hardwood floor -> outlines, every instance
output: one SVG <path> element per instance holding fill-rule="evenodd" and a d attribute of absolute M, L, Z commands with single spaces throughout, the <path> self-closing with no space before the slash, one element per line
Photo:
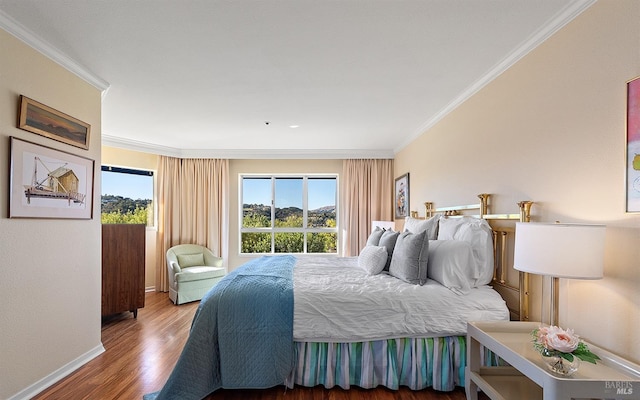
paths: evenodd
<path fill-rule="evenodd" d="M 147 293 L 145 307 L 139 310 L 137 319 L 132 318 L 131 313 L 126 313 L 103 320 L 102 341 L 106 351 L 64 379 L 38 395 L 33 399 L 98 400 L 123 399 L 142 399 L 143 394 L 160 390 L 170 374 L 186 341 L 192 318 L 199 303 L 197 302 L 176 306 L 171 303 L 166 293 Z M 247 399 L 266 400 L 355 400 L 365 399 L 384 400 L 396 399 L 417 400 L 466 400 L 463 388 L 446 393 L 430 390 L 414 391 L 404 388 L 394 391 L 383 388 L 369 389 L 353 388 L 347 391 L 339 388 L 327 389 L 320 386 L 314 388 L 296 387 L 291 390 L 283 387 L 261 390 L 220 390 L 209 396 L 205 400 L 243 400 Z M 481 399 L 488 398 L 482 395 Z"/>

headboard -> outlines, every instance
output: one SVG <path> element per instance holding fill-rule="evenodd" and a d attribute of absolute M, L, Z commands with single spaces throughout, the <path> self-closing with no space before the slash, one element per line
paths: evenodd
<path fill-rule="evenodd" d="M 518 201 L 519 213 L 492 214 L 489 209 L 490 194 L 483 193 L 478 195 L 480 202 L 475 204 L 434 208 L 433 202 L 425 202 L 425 217 L 429 218 L 437 214 L 453 217 L 467 215 L 488 220 L 493 230 L 494 264 L 494 273 L 492 281 L 493 286 L 504 298 L 509 308 L 512 320 L 520 320 L 525 321 L 529 320 L 530 296 L 530 281 L 528 273 L 513 270 L 513 246 L 515 238 L 515 226 L 503 226 L 498 221 L 530 222 L 532 201 Z M 517 272 L 517 278 L 515 283 L 509 279 L 509 271 Z M 417 212 L 411 214 L 416 217 Z M 477 209 L 477 214 L 472 213 Z"/>

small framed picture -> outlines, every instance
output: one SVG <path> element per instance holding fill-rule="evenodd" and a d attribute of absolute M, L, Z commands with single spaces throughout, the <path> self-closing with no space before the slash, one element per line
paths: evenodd
<path fill-rule="evenodd" d="M 11 137 L 10 149 L 10 175 L 9 218 L 53 218 L 76 219 L 92 219 L 93 197 L 94 160 L 82 157 Z"/>
<path fill-rule="evenodd" d="M 18 128 L 47 137 L 64 143 L 85 149 L 89 149 L 89 143 L 90 125 L 86 123 L 27 97 L 21 95 L 20 100 L 19 117 Z"/>
<path fill-rule="evenodd" d="M 396 219 L 408 217 L 409 213 L 409 173 L 407 173 L 395 179 L 394 196 L 394 200 L 395 217 Z"/>

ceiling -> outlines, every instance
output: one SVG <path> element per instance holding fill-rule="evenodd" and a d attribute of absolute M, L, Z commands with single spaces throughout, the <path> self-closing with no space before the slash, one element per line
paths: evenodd
<path fill-rule="evenodd" d="M 102 128 L 103 144 L 175 156 L 247 158 L 311 158 L 390 157 L 482 87 L 592 4 L 593 0 L 265 0 L 261 1 L 177 0 L 0 0 L 0 27 L 17 36 L 103 90 Z"/>

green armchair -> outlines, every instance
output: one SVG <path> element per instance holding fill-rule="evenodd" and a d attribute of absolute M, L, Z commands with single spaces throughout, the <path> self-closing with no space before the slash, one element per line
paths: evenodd
<path fill-rule="evenodd" d="M 194 244 L 183 244 L 172 247 L 168 250 L 166 255 L 168 271 L 169 289 L 169 297 L 172 301 L 176 305 L 199 300 L 216 284 L 224 277 L 226 272 L 223 266 L 223 259 L 215 256 L 208 248 Z"/>

